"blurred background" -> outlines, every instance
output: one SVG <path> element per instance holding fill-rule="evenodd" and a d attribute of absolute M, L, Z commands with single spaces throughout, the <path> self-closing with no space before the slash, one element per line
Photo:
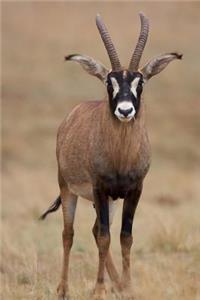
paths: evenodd
<path fill-rule="evenodd" d="M 45 222 L 38 222 L 39 215 L 46 209 L 59 193 L 57 182 L 57 168 L 55 154 L 55 145 L 57 129 L 62 120 L 78 103 L 91 99 L 101 99 L 106 95 L 105 88 L 101 82 L 85 73 L 78 64 L 64 62 L 64 56 L 73 53 L 83 53 L 93 57 L 110 67 L 107 55 L 95 25 L 95 16 L 98 11 L 103 16 L 123 64 L 127 66 L 137 39 L 140 28 L 138 12 L 142 11 L 150 18 L 150 34 L 141 63 L 160 53 L 178 51 L 184 54 L 183 60 L 173 62 L 159 75 L 151 80 L 145 88 L 144 95 L 147 112 L 147 121 L 153 156 L 151 169 L 145 181 L 144 191 L 134 220 L 134 244 L 132 253 L 133 269 L 133 280 L 136 300 L 200 300 L 200 189 L 199 185 L 200 171 L 200 63 L 199 59 L 200 47 L 199 37 L 200 17 L 200 3 L 189 2 L 47 2 L 2 2 L 2 107 L 3 111 L 2 128 L 3 181 L 2 188 L 2 257 L 0 269 L 2 286 L 1 297 L 8 300 L 26 299 L 55 299 L 56 289 L 60 276 L 62 248 L 61 236 L 62 226 L 61 211 L 49 216 Z M 80 198 L 75 225 L 75 235 L 70 264 L 70 276 L 72 300 L 90 299 L 90 294 L 95 282 L 97 267 L 97 252 L 91 231 L 95 216 L 92 204 Z M 120 255 L 119 234 L 121 210 L 120 202 L 112 229 L 112 246 L 116 263 L 120 266 Z M 110 291 L 108 282 L 108 299 L 117 299 Z"/>

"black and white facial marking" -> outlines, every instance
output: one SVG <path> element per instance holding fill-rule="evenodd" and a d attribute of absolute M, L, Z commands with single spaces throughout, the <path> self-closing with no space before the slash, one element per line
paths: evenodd
<path fill-rule="evenodd" d="M 109 95 L 109 99 L 110 107 L 112 112 L 120 121 L 127 122 L 136 117 L 140 107 L 140 97 L 142 92 L 143 86 L 143 77 L 141 73 L 137 72 L 132 72 L 125 70 L 126 71 L 114 72 L 109 72 L 107 79 L 107 90 Z"/>

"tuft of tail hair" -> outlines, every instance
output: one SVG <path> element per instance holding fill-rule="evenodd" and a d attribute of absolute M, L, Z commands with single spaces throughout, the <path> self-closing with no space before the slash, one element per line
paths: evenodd
<path fill-rule="evenodd" d="M 47 210 L 48 211 L 46 211 L 40 216 L 39 220 L 44 220 L 48 214 L 54 212 L 60 207 L 61 203 L 61 198 L 59 195 L 58 197 L 53 203 Z"/>

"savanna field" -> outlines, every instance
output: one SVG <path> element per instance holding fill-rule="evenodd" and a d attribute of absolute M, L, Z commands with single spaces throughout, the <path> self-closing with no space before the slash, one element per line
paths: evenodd
<path fill-rule="evenodd" d="M 57 181 L 57 168 L 55 154 L 55 145 L 57 129 L 63 118 L 76 104 L 89 99 L 102 99 L 105 95 L 105 89 L 101 82 L 87 74 L 77 64 L 64 62 L 64 56 L 73 53 L 81 53 L 89 55 L 109 66 L 109 61 L 93 20 L 98 11 L 103 16 L 124 65 L 128 65 L 131 52 L 136 42 L 140 26 L 138 13 L 141 9 L 150 19 L 150 36 L 143 55 L 142 64 L 158 53 L 178 51 L 184 54 L 183 60 L 174 62 L 161 74 L 148 83 L 143 94 L 146 104 L 148 129 L 152 147 L 152 164 L 144 185 L 144 190 L 135 216 L 133 233 L 134 239 L 132 251 L 132 274 L 136 300 L 200 300 L 200 113 L 200 63 L 199 59 L 200 47 L 199 37 L 200 17 L 200 3 L 190 2 L 135 2 L 15 2 L 1 2 L 2 15 L 2 176 L 1 243 L 1 300 L 56 300 L 56 288 L 60 278 L 62 258 L 62 217 L 61 210 L 49 216 L 46 221 L 41 222 L 37 219 L 55 199 L 59 192 Z M 95 218 L 95 212 L 91 203 L 83 199 L 79 199 L 75 223 L 75 234 L 70 263 L 70 286 L 72 300 L 88 300 L 94 287 L 97 269 L 98 253 L 91 231 Z M 121 252 L 119 238 L 121 211 L 121 204 L 120 200 L 112 228 L 112 251 L 119 270 L 121 266 Z M 107 300 L 117 299 L 111 291 L 110 282 L 107 278 Z"/>

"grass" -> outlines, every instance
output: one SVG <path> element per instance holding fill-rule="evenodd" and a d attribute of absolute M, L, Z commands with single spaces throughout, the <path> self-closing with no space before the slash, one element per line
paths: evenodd
<path fill-rule="evenodd" d="M 2 147 L 3 163 L 1 231 L 2 238 L 0 271 L 1 277 L 1 285 L 0 298 L 8 300 L 52 300 L 56 298 L 56 287 L 58 283 L 61 269 L 62 245 L 61 239 L 62 225 L 61 211 L 51 216 L 44 222 L 39 222 L 38 217 L 45 210 L 58 194 L 55 153 L 55 139 L 57 128 L 64 117 L 78 102 L 103 96 L 105 92 L 104 88 L 97 80 L 86 75 L 78 65 L 63 63 L 63 56 L 77 51 L 93 56 L 107 64 L 109 63 L 94 24 L 94 17 L 97 11 L 101 12 L 111 32 L 123 62 L 127 62 L 139 29 L 138 11 L 142 10 L 151 18 L 151 35 L 144 54 L 143 63 L 156 53 L 178 50 L 184 53 L 184 60 L 173 64 L 146 87 L 145 98 L 147 109 L 147 119 L 153 155 L 152 167 L 145 181 L 145 188 L 134 220 L 134 244 L 132 254 L 132 274 L 136 300 L 200 300 L 200 294 L 200 201 L 199 175 L 200 149 L 200 109 L 199 60 L 200 44 L 197 39 L 199 24 L 199 3 L 119 3 L 28 2 L 2 2 L 2 106 L 3 110 Z M 79 200 L 75 224 L 75 239 L 71 255 L 70 270 L 70 283 L 72 300 L 81 300 L 90 299 L 90 294 L 94 286 L 97 268 L 97 251 L 91 230 L 95 217 L 94 208 L 86 200 Z M 120 202 L 112 228 L 112 247 L 116 263 L 120 270 L 121 263 L 119 237 L 121 210 Z M 112 300 L 117 299 L 111 292 L 109 279 L 107 299 Z M 119 26 L 119 19 L 124 21 Z"/>

